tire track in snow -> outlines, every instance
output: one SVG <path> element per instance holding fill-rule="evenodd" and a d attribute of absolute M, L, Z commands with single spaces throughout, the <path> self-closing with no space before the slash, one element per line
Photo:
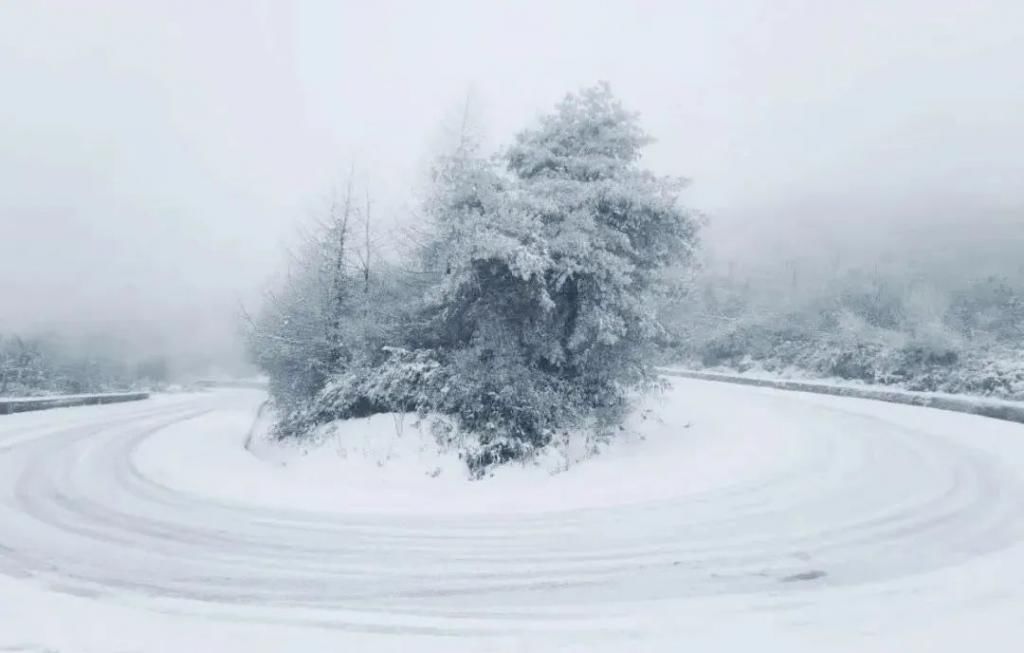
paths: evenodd
<path fill-rule="evenodd" d="M 298 624 L 371 633 L 469 636 L 539 630 L 616 630 L 628 626 L 638 610 L 662 600 L 741 595 L 776 596 L 871 584 L 948 567 L 1018 544 L 1024 536 L 1024 495 L 1020 479 L 990 456 L 927 432 L 842 407 L 810 405 L 749 389 L 712 390 L 744 400 L 743 408 L 765 419 L 765 464 L 720 486 L 625 505 L 580 507 L 534 514 L 479 515 L 379 515 L 273 508 L 204 496 L 147 479 L 134 454 L 149 437 L 217 410 L 225 392 L 185 402 L 91 413 L 67 424 L 35 421 L 0 436 L 0 572 L 63 592 L 142 604 L 159 611 L 214 615 L 225 619 Z M 259 393 L 236 394 L 256 407 Z"/>

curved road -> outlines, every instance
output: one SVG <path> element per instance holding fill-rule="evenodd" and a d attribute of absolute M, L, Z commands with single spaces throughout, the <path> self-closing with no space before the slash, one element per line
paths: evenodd
<path fill-rule="evenodd" d="M 440 513 L 415 506 L 397 513 L 326 511 L 309 506 L 266 506 L 230 489 L 233 467 L 225 464 L 226 491 L 216 495 L 149 474 L 138 453 L 150 440 L 216 423 L 225 442 L 236 448 L 261 397 L 254 391 L 230 391 L 0 418 L 0 651 L 13 650 L 495 650 L 682 650 L 684 643 L 700 650 L 955 650 L 1016 651 L 1024 632 L 1024 427 L 971 416 L 872 402 L 682 380 L 664 400 L 694 421 L 676 426 L 678 465 L 623 456 L 618 479 L 629 499 L 563 506 L 552 489 L 551 509 L 502 513 Z M 729 473 L 709 474 L 725 450 L 735 454 Z M 635 491 L 646 475 L 657 477 L 658 492 Z M 192 459 L 169 463 L 181 467 L 207 463 Z"/>

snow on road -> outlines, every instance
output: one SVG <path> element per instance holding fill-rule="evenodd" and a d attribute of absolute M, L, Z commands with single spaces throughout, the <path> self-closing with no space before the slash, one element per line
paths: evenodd
<path fill-rule="evenodd" d="M 1024 426 L 936 410 L 680 379 L 652 404 L 654 415 L 602 455 L 554 476 L 541 467 L 511 467 L 484 481 L 467 482 L 451 459 L 417 457 L 415 432 L 406 427 L 391 464 L 380 468 L 334 446 L 272 462 L 241 448 L 262 395 L 248 389 L 159 397 L 143 403 L 66 409 L 0 418 L 0 651 L 374 651 L 378 650 L 781 651 L 1017 651 L 1024 638 Z"/>

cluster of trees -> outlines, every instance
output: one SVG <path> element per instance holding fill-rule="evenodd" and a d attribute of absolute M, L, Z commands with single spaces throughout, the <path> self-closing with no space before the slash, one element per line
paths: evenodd
<path fill-rule="evenodd" d="M 947 279 L 931 274 L 916 274 L 902 267 L 891 270 L 874 267 L 847 271 L 817 283 L 812 291 L 802 291 L 795 277 L 768 281 L 732 274 L 703 273 L 689 302 L 674 307 L 675 341 L 671 355 L 709 366 L 721 366 L 742 370 L 757 366 L 775 372 L 803 371 L 817 375 L 900 385 L 911 389 L 988 394 L 1024 398 L 1024 278 L 1008 275 L 952 275 Z"/>
<path fill-rule="evenodd" d="M 280 416 L 279 436 L 303 436 L 324 422 L 382 412 L 411 411 L 440 415 L 438 436 L 472 433 L 475 446 L 464 451 L 470 468 L 479 472 L 494 464 L 526 456 L 566 429 L 583 426 L 605 431 L 618 421 L 632 393 L 653 384 L 652 355 L 665 334 L 657 309 L 672 290 L 672 272 L 692 261 L 700 223 L 678 203 L 682 180 L 658 176 L 640 166 L 641 148 L 650 141 L 633 115 L 622 107 L 605 84 L 569 96 L 498 155 L 488 155 L 465 133 L 454 149 L 436 160 L 418 225 L 398 256 L 377 256 L 370 244 L 370 204 L 358 201 L 350 186 L 295 255 L 290 275 L 251 322 L 250 342 L 254 358 L 268 375 Z"/>
<path fill-rule="evenodd" d="M 75 394 L 127 390 L 143 385 L 150 386 L 166 383 L 169 367 L 163 358 L 157 357 L 131 361 L 111 348 L 95 342 L 77 347 L 54 335 L 21 336 L 14 334 L 0 334 L 0 396 L 30 396 L 44 394 Z"/>

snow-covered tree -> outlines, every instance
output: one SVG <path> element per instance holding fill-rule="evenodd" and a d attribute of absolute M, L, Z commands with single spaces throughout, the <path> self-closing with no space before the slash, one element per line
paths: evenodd
<path fill-rule="evenodd" d="M 292 417 L 282 433 L 299 432 L 321 422 L 385 411 L 416 411 L 446 415 L 458 427 L 477 436 L 480 445 L 467 458 L 477 472 L 494 463 L 527 455 L 563 430 L 579 426 L 598 428 L 614 424 L 632 392 L 653 382 L 650 351 L 662 331 L 657 312 L 667 288 L 665 271 L 688 266 L 697 242 L 698 221 L 678 203 L 682 180 L 655 175 L 640 165 L 641 150 L 650 140 L 604 84 L 569 96 L 534 128 L 521 133 L 501 156 L 487 156 L 467 131 L 435 163 L 413 262 L 384 268 L 376 296 L 367 298 L 360 313 L 348 265 L 330 266 L 348 251 L 347 229 L 339 226 L 315 242 L 296 275 L 272 301 L 255 329 L 257 358 L 271 376 L 273 393 Z"/>
<path fill-rule="evenodd" d="M 349 258 L 351 243 L 349 232 L 355 210 L 351 175 L 343 196 L 333 195 L 321 218 L 314 223 L 297 248 L 290 255 L 290 265 L 283 283 L 265 297 L 260 313 L 249 320 L 249 345 L 254 360 L 269 376 L 271 393 L 283 413 L 303 412 L 306 404 L 324 385 L 329 376 L 343 367 L 351 355 L 351 319 L 354 281 Z"/>
<path fill-rule="evenodd" d="M 335 406 L 321 397 L 325 389 L 359 370 L 372 368 L 384 355 L 384 348 L 403 339 L 400 323 L 416 304 L 405 292 L 394 267 L 374 252 L 370 224 L 371 203 L 368 196 L 360 203 L 350 182 L 341 196 L 332 198 L 319 220 L 314 221 L 299 246 L 291 254 L 287 277 L 272 291 L 267 293 L 260 311 L 247 319 L 249 347 L 253 360 L 269 375 L 271 395 L 282 418 L 277 432 L 283 436 L 303 436 L 316 422 L 351 415 L 353 405 Z M 358 414 L 372 412 L 380 406 L 359 401 Z"/>
<path fill-rule="evenodd" d="M 628 392 L 652 380 L 649 350 L 660 330 L 656 311 L 665 269 L 690 259 L 697 240 L 698 221 L 678 204 L 681 180 L 658 176 L 640 166 L 641 150 L 650 140 L 638 126 L 637 117 L 624 109 L 605 84 L 569 96 L 535 128 L 522 132 L 499 160 L 487 160 L 464 154 L 441 161 L 430 212 L 439 227 L 431 255 L 443 261 L 446 274 L 433 299 L 432 344 L 445 353 L 452 376 L 449 410 L 496 445 L 480 461 L 485 464 L 546 443 L 556 430 L 587 419 L 613 416 L 623 407 Z"/>

